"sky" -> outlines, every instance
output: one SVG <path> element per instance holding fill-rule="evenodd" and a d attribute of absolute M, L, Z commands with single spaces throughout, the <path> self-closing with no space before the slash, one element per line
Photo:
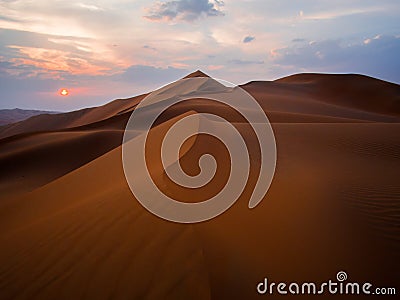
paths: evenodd
<path fill-rule="evenodd" d="M 400 84 L 400 4 L 398 0 L 175 0 L 154 1 L 150 0 L 100 0 L 96 1 L 72 0 L 0 0 L 0 109 L 17 108 L 67 111 L 104 104 L 114 99 L 129 97 L 150 91 L 186 75 L 198 69 L 216 78 L 240 84 L 255 80 L 272 80 L 295 73 L 309 72 L 332 73 L 360 73 Z M 69 96 L 60 96 L 59 92 L 63 88 L 69 89 Z"/>

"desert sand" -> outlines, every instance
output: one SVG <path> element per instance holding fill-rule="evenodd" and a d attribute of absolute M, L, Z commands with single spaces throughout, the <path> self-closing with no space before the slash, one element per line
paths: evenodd
<path fill-rule="evenodd" d="M 166 221 L 151 214 L 136 201 L 125 180 L 121 158 L 121 144 L 126 123 L 136 106 L 146 95 L 113 101 L 104 106 L 56 115 L 41 115 L 0 128 L 0 299 L 260 299 L 255 286 L 266 277 L 273 281 L 299 282 L 306 281 L 320 282 L 335 279 L 337 271 L 345 271 L 352 281 L 371 282 L 375 286 L 396 287 L 399 293 L 400 228 L 400 86 L 361 75 L 298 74 L 270 82 L 250 82 L 241 86 L 259 102 L 271 122 L 277 145 L 277 169 L 269 191 L 259 206 L 252 210 L 247 207 L 248 199 L 255 184 L 258 158 L 253 134 L 239 116 L 222 105 L 203 99 L 195 99 L 175 106 L 163 114 L 151 131 L 156 136 L 162 136 L 172 123 L 189 113 L 211 112 L 231 119 L 253 150 L 250 154 L 255 165 L 250 171 L 250 179 L 241 197 L 228 211 L 214 219 L 196 224 L 180 224 Z M 200 191 L 187 190 L 173 184 L 162 170 L 154 171 L 155 181 L 169 193 L 182 201 L 201 201 L 217 192 L 226 181 L 228 160 L 226 149 L 202 135 L 190 141 L 180 155 L 182 166 L 190 175 L 198 172 L 198 157 L 204 153 L 212 153 L 219 161 L 217 179 Z M 205 76 L 199 71 L 188 76 Z M 158 162 L 157 154 L 153 154 L 153 164 Z M 152 150 L 161 146 L 155 141 Z"/>
<path fill-rule="evenodd" d="M 20 109 L 16 108 L 14 109 L 0 109 L 0 126 L 2 126 L 14 123 L 25 120 L 31 117 L 43 114 L 55 114 L 59 112 L 48 111 L 32 110 Z"/>

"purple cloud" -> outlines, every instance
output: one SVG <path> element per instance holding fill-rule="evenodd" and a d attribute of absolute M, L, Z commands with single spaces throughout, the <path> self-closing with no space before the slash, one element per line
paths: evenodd
<path fill-rule="evenodd" d="M 149 14 L 144 17 L 147 19 L 153 21 L 160 21 L 164 20 L 168 21 L 177 20 L 181 20 L 189 22 L 194 21 L 202 17 L 224 16 L 224 14 L 221 10 L 221 6 L 223 6 L 223 2 L 218 0 L 211 1 L 209 0 L 174 0 L 176 1 L 161 2 L 157 2 L 148 10 Z"/>

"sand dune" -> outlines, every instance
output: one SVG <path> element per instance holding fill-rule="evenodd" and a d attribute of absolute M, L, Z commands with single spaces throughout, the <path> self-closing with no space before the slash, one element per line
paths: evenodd
<path fill-rule="evenodd" d="M 366 76 L 353 74 L 336 75 L 326 74 L 298 74 L 277 80 L 278 83 L 286 83 L 298 85 L 304 85 L 311 89 L 316 98 L 323 93 L 324 97 L 318 98 L 324 101 L 339 105 L 377 113 L 399 116 L 400 112 L 400 106 L 399 102 L 400 96 L 398 85 Z"/>
<path fill-rule="evenodd" d="M 32 117 L 26 120 L 5 126 L 0 128 L 0 138 L 2 138 L 24 133 L 60 130 L 91 124 L 105 120 L 131 110 L 146 96 L 142 95 L 133 98 L 116 100 L 99 107 L 89 108 L 71 112 L 54 115 L 45 114 Z"/>
<path fill-rule="evenodd" d="M 333 117 L 340 117 L 371 121 L 388 122 L 398 122 L 400 115 L 400 97 L 398 85 L 359 75 L 338 75 L 316 74 L 299 74 L 271 82 L 252 82 L 242 86 L 246 90 L 258 100 L 261 99 L 261 104 L 267 111 L 273 111 L 322 115 Z"/>
<path fill-rule="evenodd" d="M 0 112 L 0 126 L 2 126 L 13 123 L 25 120 L 33 116 L 44 114 L 55 114 L 59 112 L 46 111 L 34 110 L 29 110 L 21 109 L 15 108 L 17 109 L 1 109 Z"/>
<path fill-rule="evenodd" d="M 0 157 L 1 165 L 2 170 L 0 174 L 0 192 L 3 197 L 8 197 L 33 190 L 87 163 L 118 146 L 121 142 L 123 130 L 102 130 L 92 131 L 88 130 L 86 131 L 75 131 L 55 132 L 31 134 L 21 137 L 15 140 L 3 141 Z M 89 151 L 85 150 L 88 146 L 92 149 Z"/>
<path fill-rule="evenodd" d="M 173 123 L 189 113 L 212 112 L 230 119 L 250 146 L 250 156 L 254 165 L 250 172 L 250 179 L 237 203 L 225 213 L 210 221 L 189 225 L 167 222 L 151 214 L 135 200 L 125 180 L 121 159 L 122 135 L 131 112 L 143 96 L 113 102 L 101 107 L 56 116 L 52 119 L 29 119 L 1 132 L 0 153 L 0 299 L 258 299 L 255 286 L 266 276 L 273 281 L 324 281 L 335 278 L 337 271 L 345 270 L 353 281 L 370 281 L 376 286 L 397 286 L 400 255 L 400 186 L 400 137 L 399 86 L 369 78 L 353 75 L 335 75 L 301 74 L 271 82 L 253 82 L 243 86 L 261 105 L 272 123 L 278 148 L 277 170 L 271 188 L 262 203 L 253 210 L 248 210 L 248 200 L 255 184 L 260 163 L 254 134 L 242 118 L 224 106 L 202 99 L 195 99 L 176 105 L 164 113 L 149 133 L 155 139 L 150 146 L 150 167 L 158 186 L 181 201 L 201 201 L 218 191 L 228 177 L 229 161 L 226 149 L 211 139 L 200 135 L 186 143 L 179 157 L 183 169 L 193 175 L 199 172 L 198 159 L 204 153 L 212 153 L 219 163 L 217 178 L 198 193 L 176 186 L 159 167 L 159 139 Z M 155 107 L 150 105 L 141 112 L 144 119 Z M 199 71 L 188 76 L 204 76 Z M 138 131 L 135 138 L 140 138 L 142 132 Z M 212 122 L 202 118 L 199 122 Z M 370 86 L 380 94 L 371 91 Z"/>

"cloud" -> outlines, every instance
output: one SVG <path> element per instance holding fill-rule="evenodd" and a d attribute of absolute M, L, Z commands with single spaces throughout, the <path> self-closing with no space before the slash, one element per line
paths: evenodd
<path fill-rule="evenodd" d="M 210 65 L 206 67 L 208 68 L 207 69 L 211 71 L 220 70 L 224 68 L 224 65 Z"/>
<path fill-rule="evenodd" d="M 301 42 L 305 42 L 306 40 L 307 39 L 300 38 L 296 38 L 291 40 L 293 41 L 291 42 L 297 43 Z"/>
<path fill-rule="evenodd" d="M 78 3 L 77 5 L 78 7 L 92 11 L 104 11 L 104 9 L 95 5 L 91 5 L 83 3 Z"/>
<path fill-rule="evenodd" d="M 157 48 L 147 45 L 144 45 L 143 48 L 149 50 L 151 50 L 157 52 Z"/>
<path fill-rule="evenodd" d="M 337 10 L 321 11 L 316 13 L 306 14 L 302 11 L 299 12 L 300 19 L 305 20 L 313 20 L 311 21 L 320 20 L 327 20 L 345 17 L 352 17 L 356 15 L 362 15 L 376 13 L 385 11 L 386 8 L 381 6 L 371 6 L 373 7 L 347 8 L 341 10 Z"/>
<path fill-rule="evenodd" d="M 249 43 L 255 40 L 255 37 L 253 36 L 247 36 L 243 39 L 243 43 Z"/>
<path fill-rule="evenodd" d="M 273 50 L 270 55 L 270 59 L 274 64 L 284 68 L 291 67 L 294 72 L 308 71 L 350 73 L 360 73 L 369 75 L 391 81 L 400 82 L 400 62 L 398 58 L 398 53 L 400 53 L 400 37 L 379 35 L 372 38 L 366 39 L 361 42 L 351 44 L 345 43 L 341 40 L 329 40 L 315 41 L 307 43 L 297 43 L 293 46 Z"/>
<path fill-rule="evenodd" d="M 0 45 L 1 61 L 7 62 L 7 66 L 3 65 L 4 72 L 16 78 L 25 78 L 35 76 L 46 78 L 52 77 L 60 79 L 78 75 L 93 76 L 98 76 L 111 75 L 120 72 L 132 63 L 126 60 L 119 59 L 113 46 L 105 45 L 103 41 L 99 41 L 88 39 L 43 34 L 13 30 L 0 30 L 0 31 Z"/>
<path fill-rule="evenodd" d="M 0 28 L 27 31 L 45 34 L 49 34 L 61 36 L 68 36 L 97 38 L 100 34 L 103 36 L 109 33 L 113 32 L 114 28 L 125 25 L 127 21 L 127 12 L 114 9 L 115 5 L 102 1 L 102 6 L 87 3 L 87 1 L 70 1 L 62 0 L 50 2 L 45 0 L 26 1 L 19 0 L 15 1 L 0 1 Z"/>
<path fill-rule="evenodd" d="M 56 74 L 61 75 L 66 73 L 72 75 L 90 75 L 94 76 L 107 74 L 111 69 L 102 62 L 97 62 L 86 57 L 80 57 L 75 54 L 65 51 L 53 49 L 30 47 L 26 47 L 14 45 L 11 45 L 7 47 L 16 51 L 16 56 L 9 59 L 12 64 L 11 69 L 18 70 L 19 67 L 31 66 L 40 73 Z M 30 76 L 39 75 L 34 73 Z M 14 74 L 19 76 L 22 74 Z"/>
<path fill-rule="evenodd" d="M 219 0 L 177 0 L 173 1 L 161 2 L 156 2 L 152 7 L 148 9 L 148 15 L 145 16 L 146 19 L 153 21 L 166 21 L 181 20 L 191 22 L 203 17 L 223 16 L 224 14 L 221 10 L 222 5 L 223 7 L 223 2 Z"/>

